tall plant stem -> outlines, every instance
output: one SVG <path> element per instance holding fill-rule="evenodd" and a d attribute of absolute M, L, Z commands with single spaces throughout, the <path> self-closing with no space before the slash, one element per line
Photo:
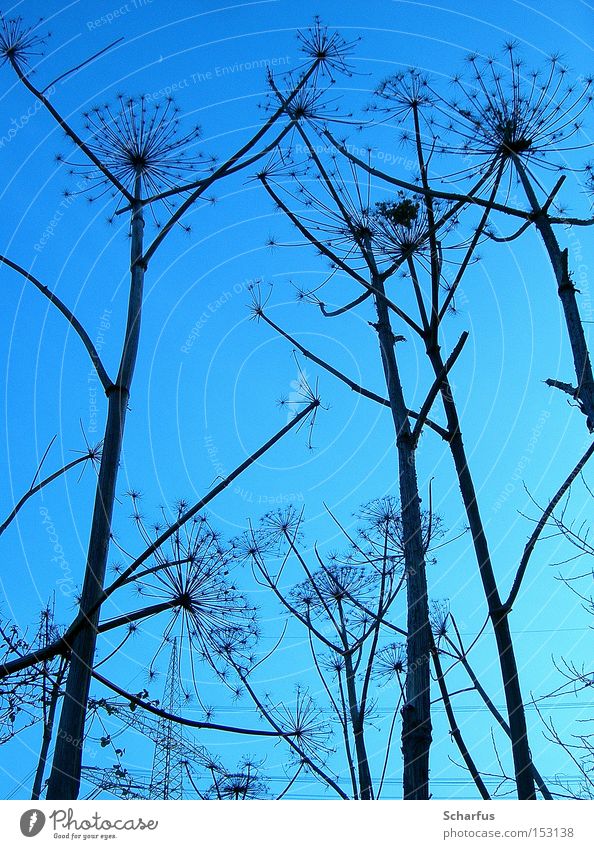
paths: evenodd
<path fill-rule="evenodd" d="M 446 635 L 445 639 L 454 652 L 454 655 L 464 668 L 472 682 L 474 688 L 483 701 L 487 708 L 501 727 L 506 735 L 511 739 L 511 732 L 508 724 L 497 708 L 480 682 L 468 660 L 465 652 L 462 646 L 458 646 Z M 532 768 L 535 781 L 544 799 L 551 800 L 553 798 L 544 780 L 533 763 Z"/>
<path fill-rule="evenodd" d="M 396 435 L 399 473 L 399 490 L 401 503 L 407 595 L 407 649 L 408 671 L 406 681 L 406 701 L 402 709 L 403 793 L 404 799 L 429 799 L 429 755 L 431 740 L 430 694 L 430 664 L 432 636 L 429 621 L 426 571 L 416 467 L 415 446 L 400 379 L 394 347 L 395 337 L 392 328 L 382 280 L 377 276 L 372 282 L 379 295 L 374 296 L 378 320 L 376 327 L 387 388 Z"/>
<path fill-rule="evenodd" d="M 33 800 L 39 800 L 41 795 L 45 770 L 47 764 L 49 749 L 53 733 L 55 718 L 62 681 L 66 666 L 64 661 L 61 661 L 60 667 L 52 685 L 49 697 L 49 704 L 47 710 L 47 715 L 43 724 L 43 731 L 41 747 L 33 784 L 31 798 Z"/>
<path fill-rule="evenodd" d="M 369 800 L 374 799 L 371 775 L 364 737 L 363 717 L 357 701 L 355 682 L 355 675 L 352 656 L 348 652 L 344 655 L 346 687 L 357 761 L 359 779 L 360 795 L 361 800 Z"/>
<path fill-rule="evenodd" d="M 594 379 L 590 357 L 576 296 L 576 289 L 569 272 L 567 248 L 562 251 L 547 213 L 540 205 L 526 169 L 517 155 L 513 155 L 513 162 L 525 192 L 533 214 L 535 225 L 542 238 L 552 266 L 558 289 L 558 294 L 562 305 L 574 362 L 577 383 L 574 395 L 586 417 L 589 432 L 594 432 Z"/>
<path fill-rule="evenodd" d="M 471 533 L 480 575 L 496 640 L 509 722 L 514 768 L 519 799 L 536 799 L 530 751 L 528 742 L 525 711 L 520 686 L 516 659 L 508 619 L 508 611 L 503 607 L 496 581 L 488 544 L 478 504 L 473 480 L 467 461 L 457 410 L 449 382 L 446 376 L 442 382 L 441 395 L 450 436 L 449 444 Z M 443 372 L 444 365 L 439 346 L 435 341 L 427 345 L 427 353 L 436 376 Z"/>
<path fill-rule="evenodd" d="M 449 725 L 450 727 L 450 733 L 455 742 L 475 784 L 483 799 L 487 800 L 491 797 L 471 755 L 466 745 L 456 720 L 454 711 L 443 671 L 438 647 L 433 642 L 431 650 L 437 680 Z"/>
<path fill-rule="evenodd" d="M 80 612 L 94 610 L 72 641 L 70 663 L 47 794 L 48 799 L 76 799 L 79 793 L 85 721 L 97 635 L 99 612 L 98 601 L 102 596 L 107 563 L 113 511 L 129 394 L 138 352 L 145 269 L 146 265 L 143 255 L 143 240 L 144 220 L 141 202 L 142 177 L 137 173 L 134 190 L 134 204 L 131 217 L 131 275 L 127 322 L 119 370 L 115 384 L 108 390 L 108 411 L 88 549 L 86 569 L 80 604 Z"/>

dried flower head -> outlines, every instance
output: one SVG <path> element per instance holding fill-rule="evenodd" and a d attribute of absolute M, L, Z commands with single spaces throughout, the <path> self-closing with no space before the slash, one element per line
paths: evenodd
<path fill-rule="evenodd" d="M 436 642 L 438 642 L 447 635 L 450 615 L 449 600 L 440 600 L 431 602 L 430 619 L 430 623 Z"/>
<path fill-rule="evenodd" d="M 268 704 L 267 708 L 284 733 L 290 735 L 295 744 L 306 754 L 316 761 L 324 760 L 332 751 L 330 744 L 331 734 L 331 729 L 320 710 L 307 690 L 298 685 L 294 701 L 290 704 L 286 702 L 275 704 Z"/>
<path fill-rule="evenodd" d="M 378 679 L 386 681 L 391 681 L 402 676 L 406 673 L 407 653 L 405 644 L 401 643 L 392 643 L 379 650 L 376 656 L 374 667 L 374 673 Z"/>
<path fill-rule="evenodd" d="M 213 772 L 214 782 L 207 792 L 207 798 L 214 798 L 222 800 L 264 799 L 268 794 L 268 787 L 259 774 L 257 767 L 248 762 L 239 772 L 225 772 L 219 775 Z"/>
<path fill-rule="evenodd" d="M 212 529 L 203 516 L 185 524 L 170 537 L 166 545 L 157 549 L 152 560 L 135 578 L 134 585 L 149 605 L 146 610 L 153 615 L 167 615 L 168 621 L 161 633 L 159 645 L 148 667 L 149 674 L 156 669 L 165 647 L 177 638 L 181 681 L 190 677 L 196 690 L 196 662 L 202 660 L 218 673 L 220 665 L 236 652 L 244 656 L 254 644 L 258 635 L 255 609 L 237 589 L 229 574 L 231 553 L 222 547 L 219 534 Z M 141 517 L 135 520 L 144 543 L 150 545 L 153 540 Z M 182 665 L 190 669 L 182 674 Z M 176 514 L 181 508 L 177 505 Z"/>
<path fill-rule="evenodd" d="M 429 86 L 428 78 L 419 69 L 411 68 L 404 72 L 400 72 L 388 78 L 382 82 L 376 91 L 376 95 L 381 99 L 382 105 L 376 108 L 386 113 L 397 117 L 402 120 L 408 116 L 411 111 L 416 111 L 429 106 L 434 102 L 434 96 Z"/>
<path fill-rule="evenodd" d="M 589 145 L 588 139 L 580 138 L 584 113 L 592 102 L 593 79 L 588 77 L 569 82 L 568 70 L 557 55 L 551 57 L 543 71 L 528 71 L 517 54 L 515 44 L 511 43 L 505 47 L 505 58 L 499 62 L 491 58 L 482 61 L 475 55 L 469 56 L 470 80 L 458 75 L 452 80 L 457 96 L 440 98 L 437 108 L 439 117 L 435 122 L 444 132 L 443 151 L 476 157 L 486 163 L 492 163 L 494 158 L 508 162 L 515 159 L 556 169 L 561 166 L 550 163 L 551 154 L 563 154 Z"/>
<path fill-rule="evenodd" d="M 328 97 L 328 89 L 314 83 L 309 83 L 300 88 L 293 97 L 287 101 L 285 109 L 286 113 L 293 121 L 332 122 L 347 123 L 352 115 L 342 115 L 338 105 L 339 98 Z M 297 83 L 292 76 L 288 75 L 285 82 L 285 88 L 289 92 L 297 88 Z"/>
<path fill-rule="evenodd" d="M 305 30 L 298 32 L 297 37 L 300 44 L 300 51 L 310 60 L 317 62 L 317 66 L 321 71 L 331 75 L 335 73 L 352 75 L 352 69 L 347 61 L 359 39 L 348 42 L 337 31 L 330 31 L 327 26 L 322 24 L 320 18 L 316 15 L 313 25 Z"/>
<path fill-rule="evenodd" d="M 46 33 L 41 34 L 38 30 L 42 20 L 41 18 L 35 26 L 27 27 L 20 16 L 9 18 L 0 15 L 0 65 L 8 62 L 14 66 L 21 72 L 30 65 L 32 60 L 43 55 L 43 48 L 50 34 Z"/>
<path fill-rule="evenodd" d="M 400 190 L 396 200 L 378 202 L 375 207 L 374 222 L 375 242 L 380 252 L 399 264 L 411 257 L 429 260 L 431 247 L 430 238 L 431 230 L 427 206 L 422 196 L 409 196 Z M 452 230 L 456 223 L 456 218 L 447 215 L 447 208 L 435 199 L 432 204 L 433 215 L 436 222 L 447 220 L 439 227 L 437 235 L 441 245 L 445 237 Z M 450 249 L 458 246 L 448 245 Z"/>
<path fill-rule="evenodd" d="M 133 98 L 119 96 L 115 107 L 108 106 L 97 107 L 84 114 L 87 137 L 85 141 L 88 148 L 130 194 L 139 185 L 143 199 L 149 198 L 179 187 L 188 181 L 189 174 L 194 179 L 212 170 L 212 160 L 194 147 L 200 136 L 200 128 L 196 127 L 182 134 L 178 108 L 172 99 L 150 105 L 145 97 Z M 107 176 L 92 163 L 78 163 L 59 157 L 71 170 L 71 174 L 82 174 L 85 182 L 83 191 L 99 192 L 92 199 L 110 189 L 112 185 Z M 170 210 L 173 205 L 170 199 L 164 197 L 163 201 Z"/>

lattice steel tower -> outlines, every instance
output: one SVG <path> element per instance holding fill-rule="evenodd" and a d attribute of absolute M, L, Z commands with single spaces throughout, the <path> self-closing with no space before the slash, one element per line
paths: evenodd
<path fill-rule="evenodd" d="M 213 762 L 206 749 L 185 738 L 183 725 L 162 717 L 157 717 L 140 708 L 131 711 L 129 702 L 109 701 L 109 717 L 122 721 L 124 728 L 138 732 L 148 741 L 153 741 L 154 748 L 151 772 L 143 774 L 137 770 L 130 770 L 117 764 L 110 767 L 83 766 L 83 777 L 95 788 L 86 798 L 95 798 L 101 793 L 107 793 L 123 799 L 181 799 L 188 795 L 188 784 L 194 784 L 188 776 L 188 771 Z M 176 639 L 174 638 L 160 707 L 169 714 L 181 715 L 182 694 L 179 678 L 179 653 Z"/>
<path fill-rule="evenodd" d="M 186 747 L 183 734 L 183 726 L 164 718 L 158 718 L 157 729 L 148 797 L 151 799 L 178 800 L 183 798 L 183 760 L 186 755 Z M 173 638 L 172 648 L 161 706 L 164 711 L 178 716 L 181 712 L 181 695 L 178 677 L 178 658 L 177 639 Z"/>

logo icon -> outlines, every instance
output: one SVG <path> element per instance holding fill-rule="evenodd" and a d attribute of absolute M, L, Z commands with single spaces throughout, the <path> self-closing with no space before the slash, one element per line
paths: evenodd
<path fill-rule="evenodd" d="M 22 814 L 20 821 L 20 828 L 23 835 L 29 837 L 33 837 L 39 834 L 42 830 L 45 824 L 46 818 L 43 812 L 38 809 L 31 809 Z"/>

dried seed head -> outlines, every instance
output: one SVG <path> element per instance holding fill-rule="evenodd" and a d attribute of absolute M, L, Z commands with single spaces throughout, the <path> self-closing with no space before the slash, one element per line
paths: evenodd
<path fill-rule="evenodd" d="M 0 15 L 0 65 L 9 62 L 22 71 L 29 65 L 34 58 L 43 55 L 43 48 L 51 33 L 40 33 L 38 29 L 43 20 L 41 18 L 35 26 L 27 27 L 20 16 L 9 18 Z"/>

